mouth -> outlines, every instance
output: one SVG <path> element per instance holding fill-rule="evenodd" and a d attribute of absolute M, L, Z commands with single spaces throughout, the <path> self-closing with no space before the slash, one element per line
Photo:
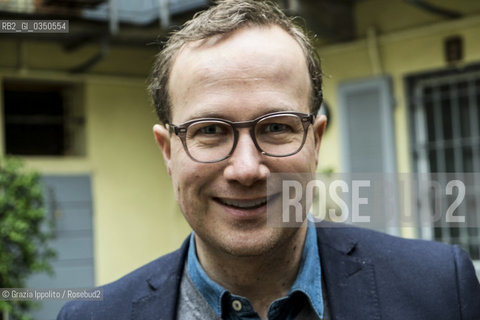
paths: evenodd
<path fill-rule="evenodd" d="M 226 199 L 221 198 L 217 198 L 215 199 L 223 205 L 237 209 L 244 209 L 242 210 L 254 209 L 258 208 L 266 204 L 267 202 L 267 198 L 262 198 L 251 200 Z"/>
<path fill-rule="evenodd" d="M 215 201 L 223 205 L 234 209 L 243 210 L 250 210 L 259 208 L 266 205 L 268 201 L 272 201 L 272 199 L 276 197 L 276 195 L 272 195 L 270 196 L 252 199 L 240 199 L 218 198 L 214 198 Z"/>

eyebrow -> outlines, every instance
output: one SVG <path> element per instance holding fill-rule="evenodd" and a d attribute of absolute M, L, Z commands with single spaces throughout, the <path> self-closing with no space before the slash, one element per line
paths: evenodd
<path fill-rule="evenodd" d="M 198 112 L 191 115 L 185 120 L 181 123 L 184 123 L 193 120 L 204 118 L 215 118 L 233 121 L 232 117 L 227 116 L 219 110 L 206 110 L 204 111 Z M 276 112 L 283 112 L 281 111 L 290 112 L 298 112 L 297 108 L 288 107 L 283 105 L 282 107 L 271 107 L 267 109 L 264 109 L 262 113 L 257 114 L 251 119 L 246 120 L 252 120 L 264 115 Z"/>

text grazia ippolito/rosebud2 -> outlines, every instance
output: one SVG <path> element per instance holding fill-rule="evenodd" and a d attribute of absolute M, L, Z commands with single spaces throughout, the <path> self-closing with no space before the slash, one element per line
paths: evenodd
<path fill-rule="evenodd" d="M 99 301 L 103 300 L 103 289 L 99 288 L 92 289 L 76 288 L 64 288 L 60 289 L 44 288 L 0 288 L 0 300 L 17 301 L 32 301 L 55 300 L 92 300 Z"/>

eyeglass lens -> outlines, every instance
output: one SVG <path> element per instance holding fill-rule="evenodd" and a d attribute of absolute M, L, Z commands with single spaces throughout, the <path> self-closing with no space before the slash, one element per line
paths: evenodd
<path fill-rule="evenodd" d="M 300 117 L 293 115 L 285 114 L 287 115 L 276 115 L 264 118 L 257 122 L 254 128 L 255 139 L 260 149 L 267 154 L 273 156 L 286 156 L 295 153 L 301 148 L 304 137 L 305 131 Z M 188 127 L 185 138 L 187 148 L 191 156 L 198 161 L 207 162 L 212 162 L 220 160 L 228 156 L 232 151 L 235 141 L 234 129 L 230 123 L 215 120 L 213 121 L 200 121 L 193 124 Z"/>

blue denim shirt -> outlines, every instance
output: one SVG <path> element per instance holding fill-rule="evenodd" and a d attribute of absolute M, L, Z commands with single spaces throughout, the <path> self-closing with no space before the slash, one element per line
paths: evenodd
<path fill-rule="evenodd" d="M 321 283 L 321 271 L 315 226 L 310 220 L 305 243 L 298 274 L 294 283 L 285 297 L 276 300 L 271 303 L 268 310 L 268 319 L 294 319 L 304 306 L 305 303 L 309 303 L 319 318 L 322 319 L 324 310 Z M 188 272 L 193 282 L 208 302 L 217 315 L 223 319 L 260 319 L 259 315 L 255 312 L 248 299 L 233 294 L 209 278 L 198 261 L 195 246 L 194 234 L 192 233 L 190 237 L 190 242 L 187 265 Z"/>

